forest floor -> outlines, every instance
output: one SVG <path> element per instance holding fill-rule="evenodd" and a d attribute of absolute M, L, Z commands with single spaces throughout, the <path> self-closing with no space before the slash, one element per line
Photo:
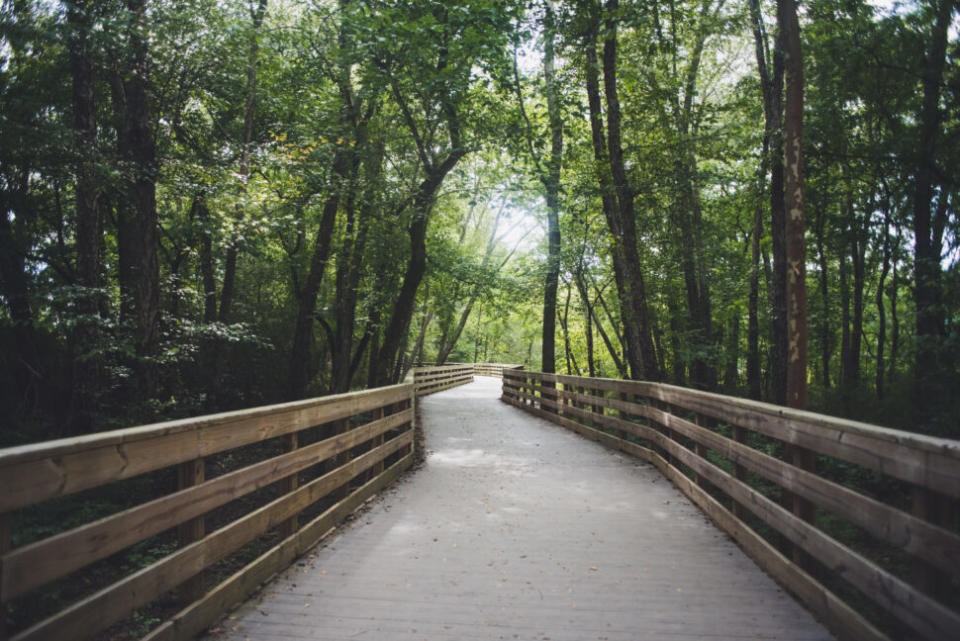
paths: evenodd
<path fill-rule="evenodd" d="M 607 449 L 499 402 L 500 380 L 478 376 L 476 382 L 421 399 L 426 462 L 392 488 L 365 513 L 298 562 L 209 631 L 208 641 L 291 639 L 536 639 L 540 640 L 733 639 L 825 640 L 834 638 L 754 564 L 651 466 Z"/>

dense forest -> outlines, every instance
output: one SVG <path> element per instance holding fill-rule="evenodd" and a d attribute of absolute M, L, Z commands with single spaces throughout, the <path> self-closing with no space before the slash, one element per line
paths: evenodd
<path fill-rule="evenodd" d="M 670 0 L 537 0 L 1 0 L 0 19 L 0 393 L 3 444 L 17 443 L 393 383 L 415 362 L 499 361 L 549 372 L 656 380 L 771 401 L 933 434 L 960 436 L 960 216 L 960 49 L 957 5 L 951 0 L 886 3 L 861 0 Z"/>

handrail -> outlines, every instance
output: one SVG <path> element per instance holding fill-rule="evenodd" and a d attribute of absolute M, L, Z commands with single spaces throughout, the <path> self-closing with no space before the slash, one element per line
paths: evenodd
<path fill-rule="evenodd" d="M 215 621 L 226 608 L 249 595 L 261 582 L 313 546 L 333 527 L 412 464 L 415 384 L 406 384 L 139 427 L 0 450 L 0 604 L 26 608 L 39 589 L 133 546 L 177 529 L 178 537 L 163 539 L 170 551 L 150 564 L 100 585 L 63 609 L 26 623 L 10 637 L 13 641 L 83 639 L 93 635 L 175 589 L 185 607 L 149 634 L 149 640 L 189 639 Z M 179 478 L 175 489 L 105 517 L 10 550 L 12 515 L 44 501 L 150 474 L 152 491 L 166 482 L 165 469 Z M 207 592 L 205 578 L 215 564 L 256 539 L 271 542 L 268 550 Z M 271 530 L 277 532 L 271 539 L 260 538 Z"/>
<path fill-rule="evenodd" d="M 920 637 L 933 640 L 951 638 L 960 630 L 960 613 L 941 602 L 950 576 L 960 576 L 960 533 L 942 512 L 960 496 L 960 441 L 925 436 L 727 396 L 656 383 L 580 377 L 505 370 L 501 400 L 652 463 L 767 570 L 842 636 L 860 640 L 889 638 L 848 602 L 849 590 L 834 591 L 833 585 L 842 579 Z M 790 510 L 791 503 L 813 505 L 823 518 L 830 514 L 909 556 L 922 571 L 910 577 L 868 559 L 819 526 L 813 510 Z M 898 501 L 871 496 L 843 481 L 840 465 L 862 469 L 913 493 L 913 510 L 905 509 Z M 791 544 L 784 554 L 753 526 L 759 522 L 775 530 Z M 792 450 L 818 453 L 820 460 L 810 467 L 809 458 L 791 456 Z"/>

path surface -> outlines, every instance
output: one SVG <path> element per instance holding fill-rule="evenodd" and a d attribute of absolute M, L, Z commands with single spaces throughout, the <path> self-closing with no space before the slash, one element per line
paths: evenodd
<path fill-rule="evenodd" d="M 719 531 L 655 469 L 499 402 L 500 379 L 478 377 L 475 383 L 420 399 L 428 452 L 425 466 L 399 483 L 366 513 L 279 577 L 223 622 L 209 640 L 371 639 L 376 641 L 474 639 L 602 641 L 762 639 L 825 640 L 833 638 Z"/>

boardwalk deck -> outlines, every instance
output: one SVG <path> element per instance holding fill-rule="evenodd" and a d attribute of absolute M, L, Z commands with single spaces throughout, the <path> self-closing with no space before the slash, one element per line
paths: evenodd
<path fill-rule="evenodd" d="M 209 633 L 209 641 L 328 639 L 429 639 L 647 640 L 740 639 L 822 640 L 834 638 L 757 567 L 654 469 L 499 402 L 499 379 L 479 378 L 475 383 L 421 399 L 428 454 L 424 467 L 401 482 L 343 531 L 286 571 Z"/>

